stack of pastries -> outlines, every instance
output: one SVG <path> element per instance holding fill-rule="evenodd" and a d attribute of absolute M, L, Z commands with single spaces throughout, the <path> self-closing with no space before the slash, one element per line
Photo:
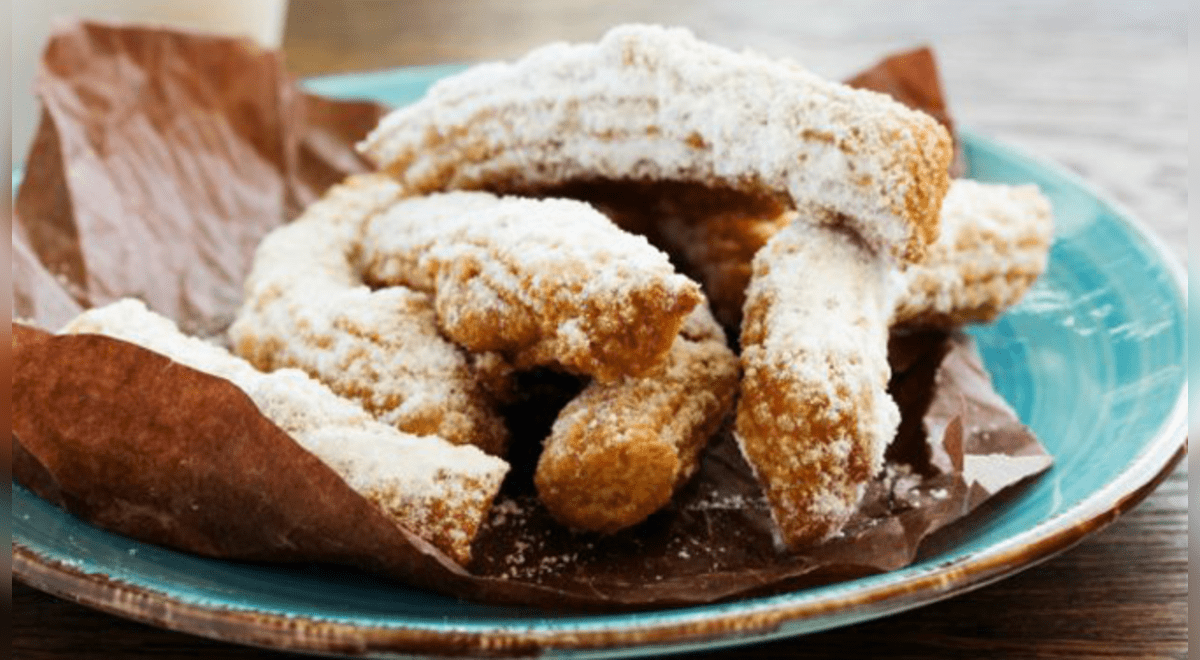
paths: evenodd
<path fill-rule="evenodd" d="M 899 325 L 948 327 L 992 319 L 1020 298 L 1045 267 L 1053 227 L 1049 205 L 1036 189 L 951 180 L 952 140 L 940 123 L 885 96 L 823 80 L 794 64 L 702 43 L 685 30 L 624 25 L 593 44 L 543 46 L 515 62 L 482 65 L 437 83 L 421 101 L 389 114 L 360 146 L 378 171 L 351 177 L 261 243 L 245 286 L 245 299 L 224 348 L 184 336 L 172 322 L 129 300 L 87 311 L 64 329 L 130 340 L 242 387 L 268 417 L 393 519 L 463 565 L 507 473 L 510 438 L 501 408 L 516 399 L 519 374 L 545 368 L 577 376 L 583 387 L 561 410 L 543 442 L 533 476 L 539 499 L 556 520 L 573 529 L 607 535 L 634 526 L 665 506 L 696 471 L 706 443 L 732 414 L 736 441 L 766 496 L 781 551 L 838 536 L 877 473 L 900 420 L 889 393 L 888 336 Z"/>

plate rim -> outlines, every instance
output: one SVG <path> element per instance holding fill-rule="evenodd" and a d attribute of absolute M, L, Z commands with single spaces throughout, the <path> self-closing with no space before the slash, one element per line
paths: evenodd
<path fill-rule="evenodd" d="M 1187 453 L 1186 438 L 1173 452 L 1149 452 L 1133 465 L 1165 457 L 1160 469 L 1130 491 L 1122 493 L 1110 507 L 1094 507 L 1094 514 L 1079 522 L 1064 524 L 1035 542 L 1021 545 L 1019 535 L 1002 544 L 1015 546 L 1002 552 L 988 551 L 942 564 L 901 582 L 889 582 L 846 596 L 786 603 L 784 607 L 766 601 L 742 612 L 694 613 L 695 608 L 649 613 L 660 619 L 679 612 L 678 620 L 615 628 L 600 624 L 553 628 L 530 625 L 520 630 L 459 625 L 436 629 L 426 626 L 361 626 L 300 615 L 288 615 L 204 605 L 176 599 L 167 593 L 92 573 L 44 557 L 13 540 L 13 575 L 35 589 L 103 612 L 147 624 L 216 640 L 282 651 L 331 653 L 340 655 L 425 654 L 453 657 L 482 652 L 499 656 L 520 656 L 558 651 L 601 651 L 604 657 L 668 651 L 675 652 L 761 642 L 865 622 L 937 602 L 981 588 L 1050 559 L 1106 527 L 1143 500 L 1167 478 Z M 1131 468 L 1101 491 L 1053 520 L 1062 520 L 1092 500 L 1134 478 Z M 836 625 L 821 625 L 820 615 L 844 614 L 852 607 L 858 610 Z M 809 630 L 783 630 L 784 623 L 816 622 Z M 803 592 L 792 592 L 761 600 L 795 597 Z M 723 604 L 736 607 L 740 600 Z"/>
<path fill-rule="evenodd" d="M 983 587 L 1053 557 L 1105 527 L 1146 498 L 1172 472 L 1188 451 L 1188 384 L 1186 379 L 1172 408 L 1157 432 L 1120 474 L 1066 511 L 982 550 L 920 570 L 902 580 L 850 587 L 815 598 L 804 596 L 805 590 L 713 605 L 633 613 L 588 615 L 530 622 L 528 618 L 493 624 L 457 624 L 411 621 L 390 625 L 365 625 L 312 617 L 189 602 L 159 590 L 89 573 L 42 555 L 13 536 L 11 574 L 37 590 L 124 618 L 217 640 L 287 651 L 366 655 L 422 654 L 459 655 L 481 652 L 505 656 L 561 652 L 588 652 L 608 656 L 705 649 L 764 641 L 859 623 L 908 610 Z M 1096 200 L 1150 249 L 1169 274 L 1186 312 L 1189 298 L 1186 270 L 1158 235 L 1139 216 L 1087 179 L 1046 158 L 967 129 L 960 129 L 961 138 L 1049 172 Z M 367 75 L 419 77 L 430 72 L 398 69 Z M 421 67 L 434 71 L 457 65 Z"/>

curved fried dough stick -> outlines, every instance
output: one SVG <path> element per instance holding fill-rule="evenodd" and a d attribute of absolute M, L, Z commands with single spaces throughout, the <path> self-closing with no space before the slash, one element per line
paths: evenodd
<path fill-rule="evenodd" d="M 456 444 L 473 444 L 495 455 L 503 455 L 508 432 L 466 354 L 439 334 L 433 303 L 427 295 L 400 286 L 372 291 L 364 283 L 356 262 L 363 227 L 370 218 L 393 205 L 400 196 L 400 186 L 383 175 L 363 175 L 336 186 L 295 221 L 269 234 L 261 243 L 245 287 L 245 301 L 228 333 L 235 352 L 265 371 L 292 366 L 304 370 L 339 394 L 355 401 L 384 422 L 415 435 L 437 435 Z"/>
<path fill-rule="evenodd" d="M 534 478 L 541 501 L 558 521 L 573 528 L 608 533 L 634 525 L 667 504 L 676 490 L 697 471 L 701 451 L 731 406 L 738 383 L 738 359 L 726 345 L 724 333 L 704 305 L 691 313 L 671 348 L 661 372 L 645 378 L 627 378 L 611 384 L 591 383 L 561 411 L 544 446 Z"/>
<path fill-rule="evenodd" d="M 789 548 L 834 536 L 852 515 L 868 481 L 881 469 L 885 448 L 895 435 L 900 413 L 886 390 L 890 376 L 887 349 L 892 304 L 888 280 L 889 266 L 851 233 L 794 222 L 776 234 L 754 259 L 754 276 L 748 290 L 741 338 L 743 377 L 734 436 L 766 493 L 780 545 Z"/>
<path fill-rule="evenodd" d="M 415 192 L 456 189 L 527 190 L 583 179 L 688 181 L 784 198 L 785 206 L 830 208 L 846 219 L 876 249 L 905 261 L 918 260 L 937 233 L 937 211 L 949 181 L 947 171 L 952 153 L 950 135 L 929 116 L 909 109 L 883 95 L 826 81 L 793 64 L 698 42 L 687 30 L 625 25 L 611 30 L 598 44 L 552 44 L 533 51 L 514 64 L 484 64 L 437 83 L 421 101 L 387 115 L 360 148 Z"/>
<path fill-rule="evenodd" d="M 333 470 L 349 485 L 395 521 L 465 565 L 471 560 L 471 544 L 508 470 L 508 464 L 469 446 L 455 446 L 436 436 L 416 437 L 378 422 L 359 407 L 297 370 L 285 369 L 266 374 L 222 348 L 182 334 L 171 320 L 148 311 L 141 302 L 128 299 L 85 312 L 69 324 L 63 332 L 102 334 L 143 346 L 185 365 L 228 380 L 247 393 L 264 415 Z"/>
<path fill-rule="evenodd" d="M 545 365 L 556 366 L 606 382 L 647 373 L 664 358 L 687 314 L 703 299 L 698 285 L 676 272 L 665 255 L 642 238 L 620 230 L 609 219 L 583 202 L 559 199 L 499 198 L 483 192 L 456 192 L 404 199 L 370 220 L 366 228 L 360 257 L 366 278 L 375 284 L 408 286 L 433 296 L 441 330 L 452 340 L 472 351 L 500 351 L 518 368 Z"/>
<path fill-rule="evenodd" d="M 1010 186 L 955 179 L 942 205 L 939 239 L 929 246 L 925 259 L 895 271 L 892 278 L 897 300 L 893 324 L 951 327 L 970 322 L 989 322 L 1018 301 L 1045 269 L 1054 227 L 1049 203 L 1034 186 Z M 656 225 L 649 228 L 664 248 L 683 257 L 684 268 L 701 282 L 719 321 L 731 327 L 739 323 L 751 274 L 751 259 L 774 234 L 796 218 L 796 211 L 774 209 L 760 201 L 705 189 L 666 188 L 651 205 L 656 215 Z"/>
<path fill-rule="evenodd" d="M 890 372 L 885 358 L 889 327 L 900 323 L 952 327 L 964 322 L 991 320 L 1017 301 L 1046 267 L 1053 228 L 1049 204 L 1034 186 L 987 185 L 965 180 L 953 183 L 942 209 L 943 234 L 929 251 L 927 260 L 898 271 L 887 269 L 846 235 L 794 224 L 776 233 L 754 259 L 754 276 L 747 291 L 742 339 L 744 376 L 736 430 L 743 452 L 763 483 L 784 545 L 791 547 L 836 535 L 856 507 L 867 482 L 879 471 L 884 450 L 895 434 L 894 405 L 886 392 Z"/>

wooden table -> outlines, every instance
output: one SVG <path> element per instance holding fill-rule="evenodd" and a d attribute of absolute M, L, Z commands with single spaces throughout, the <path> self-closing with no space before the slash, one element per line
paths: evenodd
<path fill-rule="evenodd" d="M 513 56 L 550 39 L 593 40 L 612 24 L 637 20 L 689 26 L 709 41 L 793 57 L 834 78 L 854 71 L 889 51 L 926 42 L 936 47 L 954 114 L 965 125 L 1047 156 L 1086 176 L 1149 222 L 1186 262 L 1187 229 L 1188 45 L 1186 0 L 1105 2 L 1045 1 L 963 3 L 949 0 L 897 3 L 884 0 L 830 2 L 573 0 L 387 2 L 379 0 L 292 0 L 285 45 L 291 68 L 300 75 Z M 716 654 L 711 657 L 847 658 L 886 655 L 899 658 L 1001 657 L 1010 658 L 1186 658 L 1188 637 L 1188 466 L 1183 464 L 1148 500 L 1117 523 L 1059 557 L 1005 581 L 958 598 L 879 621 L 810 636 Z M 159 630 L 98 613 L 13 584 L 13 657 L 22 659 L 199 658 L 288 657 Z"/>

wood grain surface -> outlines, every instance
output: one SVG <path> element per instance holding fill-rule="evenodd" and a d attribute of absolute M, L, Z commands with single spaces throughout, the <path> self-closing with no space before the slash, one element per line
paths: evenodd
<path fill-rule="evenodd" d="M 1187 1 L 1038 1 L 965 3 L 946 0 L 817 2 L 573 0 L 481 1 L 292 0 L 284 46 L 292 69 L 302 75 L 431 63 L 511 57 L 548 40 L 592 40 L 613 24 L 637 20 L 683 25 L 714 42 L 795 58 L 831 78 L 847 75 L 890 51 L 928 42 L 936 48 L 954 115 L 962 124 L 1052 159 L 1083 175 L 1149 222 L 1186 264 L 1188 228 L 1188 5 Z M 944 602 L 874 622 L 789 640 L 715 653 L 704 657 L 854 658 L 883 656 L 899 658 L 1186 658 L 1188 654 L 1188 466 L 1184 463 L 1137 509 L 1067 553 L 1002 582 Z M 149 627 L 85 609 L 13 583 L 13 657 L 22 659 L 207 658 L 283 658 L 287 655 L 233 646 Z"/>

